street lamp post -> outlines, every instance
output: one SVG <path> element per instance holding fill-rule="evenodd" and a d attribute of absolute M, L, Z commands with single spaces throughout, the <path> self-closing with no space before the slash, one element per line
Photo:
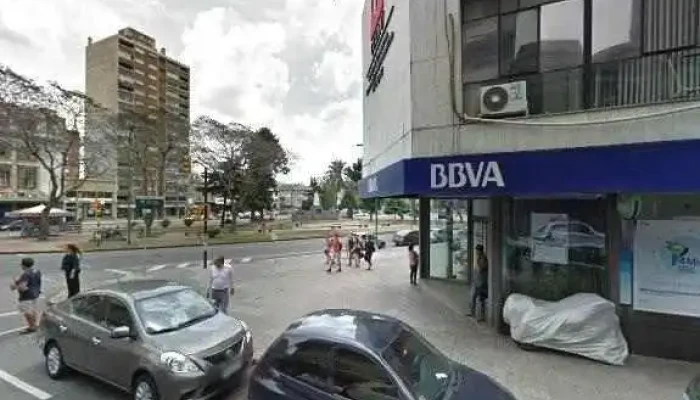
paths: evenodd
<path fill-rule="evenodd" d="M 208 170 L 205 166 L 204 171 L 204 185 L 203 189 L 204 203 L 204 212 L 203 235 L 204 240 L 203 261 L 203 269 L 206 269 L 208 264 L 207 255 L 207 250 L 208 220 L 209 216 L 208 207 Z"/>
<path fill-rule="evenodd" d="M 132 156 L 133 148 L 133 140 L 134 130 L 133 125 L 129 125 L 128 142 L 129 168 L 128 191 L 127 214 L 127 244 L 130 245 L 132 244 L 132 228 L 133 212 L 132 208 L 133 198 L 133 163 Z"/>

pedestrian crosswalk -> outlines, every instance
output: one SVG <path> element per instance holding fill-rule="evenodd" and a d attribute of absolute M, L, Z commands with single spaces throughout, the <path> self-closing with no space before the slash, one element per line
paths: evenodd
<path fill-rule="evenodd" d="M 151 275 L 155 275 L 169 271 L 175 271 L 179 270 L 183 271 L 190 270 L 194 271 L 202 268 L 202 259 L 197 260 L 166 262 L 126 266 L 104 270 L 113 274 L 133 273 Z M 323 255 L 316 252 L 311 253 L 304 253 L 277 255 L 263 255 L 259 257 L 246 256 L 245 257 L 225 259 L 225 263 L 232 265 L 235 267 L 248 264 L 265 265 L 287 263 L 292 259 L 301 259 L 318 258 L 320 262 L 323 258 Z M 375 261 L 381 263 L 388 262 L 392 263 L 399 262 L 399 258 L 404 256 L 404 252 L 394 248 L 381 251 L 375 254 Z M 213 259 L 209 259 L 207 265 L 208 268 L 213 265 Z"/>

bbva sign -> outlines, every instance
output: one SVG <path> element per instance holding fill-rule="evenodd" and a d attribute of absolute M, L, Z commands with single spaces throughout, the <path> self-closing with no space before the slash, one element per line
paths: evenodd
<path fill-rule="evenodd" d="M 458 188 L 468 187 L 473 188 L 486 188 L 490 186 L 501 187 L 505 187 L 504 179 L 498 162 L 494 161 L 486 162 L 482 161 L 477 163 L 465 162 L 443 163 L 434 163 L 430 165 L 431 173 L 431 189 Z"/>

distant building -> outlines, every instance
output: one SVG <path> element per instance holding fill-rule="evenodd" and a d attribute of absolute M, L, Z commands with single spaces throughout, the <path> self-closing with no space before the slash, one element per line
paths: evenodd
<path fill-rule="evenodd" d="M 167 55 L 165 48 L 157 49 L 155 39 L 132 28 L 123 28 L 114 35 L 94 42 L 90 37 L 86 48 L 86 93 L 99 104 L 120 115 L 137 115 L 154 128 L 144 135 L 158 135 L 154 145 L 147 148 L 144 154 L 133 154 L 123 149 L 117 151 L 112 175 L 117 187 L 117 199 L 116 216 L 121 219 L 127 217 L 129 190 L 133 190 L 136 204 L 146 204 L 159 216 L 175 216 L 184 214 L 189 184 L 189 166 L 183 165 L 189 153 L 190 87 L 190 68 Z M 136 134 L 134 142 L 143 139 Z"/>
<path fill-rule="evenodd" d="M 38 160 L 34 158 L 23 144 L 18 142 L 13 144 L 14 140 L 0 141 L 0 218 L 7 212 L 46 203 L 49 199 L 49 194 L 51 187 L 51 180 L 48 172 Z M 46 121 L 45 125 L 37 125 L 37 129 L 52 129 L 56 127 L 65 131 L 65 120 L 52 113 L 47 114 L 45 110 L 33 110 L 21 109 L 16 106 L 4 104 L 0 110 L 0 120 L 6 121 L 0 125 L 0 138 L 11 138 L 17 134 L 17 127 L 13 125 L 11 117 L 2 118 L 3 114 L 7 115 L 11 113 L 24 112 L 37 113 L 37 121 Z M 78 169 L 78 164 L 75 158 L 75 151 L 69 151 L 69 158 L 68 163 L 73 166 L 66 169 L 67 175 Z M 76 135 L 78 132 L 68 131 L 66 135 Z M 41 130 L 36 137 L 41 137 Z M 56 160 L 60 156 L 56 154 Z"/>
<path fill-rule="evenodd" d="M 308 192 L 310 191 L 310 187 L 302 184 L 279 184 L 275 193 L 275 200 L 273 208 L 277 211 L 292 211 L 301 209 L 303 203 L 308 197 Z"/>

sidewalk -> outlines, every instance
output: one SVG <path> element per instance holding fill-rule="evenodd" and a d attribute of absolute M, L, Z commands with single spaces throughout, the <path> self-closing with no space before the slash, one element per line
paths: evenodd
<path fill-rule="evenodd" d="M 683 391 L 694 375 L 700 372 L 700 365 L 631 355 L 626 366 L 616 367 L 564 354 L 545 352 L 528 352 L 519 348 L 506 336 L 499 335 L 464 315 L 459 305 L 461 300 L 445 302 L 454 293 L 461 294 L 457 285 L 443 286 L 442 282 L 422 281 L 417 288 L 408 285 L 408 268 L 405 264 L 405 248 L 391 248 L 379 252 L 376 268 L 372 271 L 345 267 L 342 273 L 325 274 L 320 258 L 310 257 L 306 262 L 290 260 L 251 272 L 240 266 L 235 275 L 241 280 L 232 303 L 235 313 L 249 322 L 256 337 L 256 351 L 261 352 L 295 317 L 320 308 L 353 308 L 370 310 L 398 317 L 410 324 L 423 334 L 435 345 L 453 358 L 488 374 L 512 390 L 519 400 L 655 400 L 680 399 Z"/>

